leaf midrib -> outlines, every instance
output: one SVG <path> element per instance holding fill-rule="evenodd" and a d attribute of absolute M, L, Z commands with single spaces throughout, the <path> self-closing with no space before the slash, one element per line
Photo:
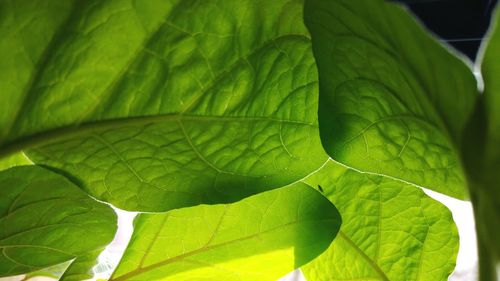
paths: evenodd
<path fill-rule="evenodd" d="M 373 259 L 371 258 L 353 242 L 341 229 L 338 233 L 338 237 L 342 238 L 366 261 L 367 261 L 370 266 L 374 269 L 376 273 L 380 276 L 381 280 L 387 281 L 391 281 L 390 280 L 385 273 Z"/>
<path fill-rule="evenodd" d="M 20 151 L 41 146 L 71 138 L 88 135 L 95 131 L 110 130 L 118 128 L 139 125 L 172 121 L 180 121 L 185 120 L 189 121 L 212 122 L 250 122 L 254 121 L 286 123 L 316 127 L 316 124 L 299 120 L 282 119 L 270 117 L 256 116 L 225 116 L 199 115 L 186 115 L 177 113 L 152 116 L 145 116 L 107 120 L 85 123 L 78 126 L 67 126 L 33 135 L 28 136 L 21 139 L 10 142 L 0 147 L 0 159 Z"/>
<path fill-rule="evenodd" d="M 278 229 L 292 225 L 300 223 L 305 223 L 310 221 L 306 220 L 302 221 L 296 220 L 286 224 L 280 225 L 269 229 L 265 231 L 246 236 L 236 239 L 232 240 L 209 246 L 207 245 L 195 250 L 179 255 L 173 257 L 141 268 L 137 268 L 127 273 L 116 278 L 111 277 L 109 280 L 112 281 L 118 281 L 127 280 L 132 277 L 155 269 L 175 262 L 180 261 L 188 257 L 215 249 L 233 244 L 239 242 L 251 239 L 267 233 L 272 232 Z M 312 221 L 319 222 L 337 222 L 336 218 L 328 218 L 330 219 L 316 220 Z"/>
<path fill-rule="evenodd" d="M 23 137 L 17 140 L 11 140 L 0 147 L 0 159 L 9 155 L 27 148 L 36 147 L 45 144 L 55 142 L 60 139 L 64 139 L 63 135 L 67 133 L 70 135 L 76 131 L 81 130 L 87 131 L 92 124 L 105 123 L 111 123 L 117 120 L 128 120 L 135 123 L 136 119 L 161 118 L 164 116 L 176 115 L 174 114 L 163 114 L 151 117 L 132 117 L 116 119 L 112 119 L 108 121 L 94 121 L 77 125 L 70 125 Z M 162 21 L 146 35 L 142 42 L 122 69 L 104 91 L 105 97 L 113 94 L 113 89 L 124 79 L 124 75 L 130 70 L 130 66 L 135 62 L 144 48 L 159 32 L 165 24 L 171 24 L 169 20 L 171 10 L 164 15 Z M 275 44 L 276 40 L 292 37 L 310 40 L 309 34 L 293 33 L 286 33 L 269 39 L 261 44 L 249 53 L 238 58 L 234 63 L 239 63 L 243 60 L 271 44 Z M 14 128 L 18 126 L 20 112 L 24 110 L 24 104 L 33 89 L 34 84 L 38 79 L 39 71 L 35 71 L 32 76 L 23 96 L 23 102 L 9 127 L 9 133 Z M 188 107 L 176 114 L 186 116 L 184 119 L 200 117 L 196 115 L 184 115 L 188 108 L 204 95 L 200 95 L 190 102 Z M 55 43 L 65 25 L 63 23 L 59 28 L 45 51 L 48 52 Z M 315 125 L 309 122 L 269 118 L 269 120 L 273 120 L 281 122 L 287 122 L 308 124 Z M 98 105 L 91 107 L 90 111 L 79 119 L 82 120 L 89 114 L 95 111 Z M 39 63 L 45 63 L 50 57 L 48 53 L 39 60 Z M 228 118 L 263 119 L 268 119 L 264 117 L 230 117 Z M 209 118 L 221 118 L 217 120 L 223 121 L 227 117 L 207 116 L 203 116 Z M 72 8 L 72 13 L 78 11 L 75 4 Z M 213 87 L 219 79 L 214 79 L 211 84 Z M 104 129 L 109 129 L 109 127 L 103 124 Z M 53 136 L 56 140 L 50 141 Z M 223 71 L 220 76 L 225 74 Z M 68 17 L 69 20 L 74 17 Z"/>

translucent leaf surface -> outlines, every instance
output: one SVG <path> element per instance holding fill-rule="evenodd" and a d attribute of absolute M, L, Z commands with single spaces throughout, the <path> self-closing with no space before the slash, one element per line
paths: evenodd
<path fill-rule="evenodd" d="M 25 156 L 23 152 L 17 152 L 19 153 L 12 154 L 8 157 L 2 158 L 0 158 L 0 171 L 3 170 L 13 167 L 18 166 L 25 165 L 29 165 L 33 163 Z"/>
<path fill-rule="evenodd" d="M 307 0 L 305 11 L 305 21 L 312 34 L 313 49 L 319 69 L 320 93 L 319 117 L 321 138 L 324 147 L 332 158 L 358 170 L 385 175 L 432 189 L 445 194 L 459 198 L 465 198 L 465 182 L 457 151 L 461 144 L 462 132 L 473 109 L 477 92 L 475 80 L 469 67 L 430 37 L 405 10 L 396 4 L 380 0 Z"/>
<path fill-rule="evenodd" d="M 9 114 L 1 116 L 0 156 L 23 149 L 33 161 L 64 171 L 96 197 L 126 210 L 161 211 L 204 203 L 220 203 L 231 202 L 262 191 L 283 186 L 301 178 L 320 166 L 324 161 L 317 130 L 317 74 L 308 34 L 302 20 L 302 1 L 226 0 L 152 1 L 114 0 L 108 1 L 23 1 L 0 1 L 0 10 L 6 14 L 0 24 L 0 35 L 6 34 L 0 46 L 1 75 L 0 88 L 5 89 L 0 98 L 0 104 L 9 104 Z M 24 24 L 20 24 L 15 17 L 21 17 Z"/>
<path fill-rule="evenodd" d="M 52 278 L 58 280 L 64 273 L 71 263 L 72 262 L 71 260 L 56 265 L 45 268 L 32 272 L 26 274 L 24 278 L 28 281 L 38 280 L 37 279 L 37 278 L 42 277 Z"/>
<path fill-rule="evenodd" d="M 128 248 L 111 280 L 223 280 L 227 281 L 238 280 L 274 280 L 308 262 L 325 250 L 334 238 L 340 226 L 341 220 L 338 211 L 325 197 L 307 185 L 300 183 L 291 186 L 253 196 L 233 204 L 208 206 L 200 206 L 179 210 L 171 211 L 165 214 L 143 214 L 136 218 L 134 234 Z"/>
<path fill-rule="evenodd" d="M 92 199 L 64 177 L 37 166 L 22 166 L 13 168 L 0 172 L 0 276 L 16 275 L 41 269 L 67 261 L 86 254 L 90 251 L 101 249 L 112 240 L 116 229 L 116 217 L 114 211 L 108 206 Z"/>
<path fill-rule="evenodd" d="M 302 269 L 307 279 L 318 281 L 349 280 L 416 280 L 420 281 L 435 280 L 446 280 L 453 270 L 459 246 L 458 233 L 449 210 L 441 204 L 429 197 L 419 188 L 380 176 L 364 174 L 351 170 L 332 161 L 321 170 L 304 181 L 315 186 L 320 185 L 323 192 L 337 207 L 343 218 L 343 223 L 339 232 L 329 249 Z"/>
<path fill-rule="evenodd" d="M 91 279 L 94 275 L 93 268 L 98 262 L 98 258 L 103 249 L 99 249 L 96 251 L 90 252 L 84 255 L 81 255 L 76 258 L 71 263 L 64 272 L 64 274 L 60 277 L 59 281 L 79 281 Z"/>

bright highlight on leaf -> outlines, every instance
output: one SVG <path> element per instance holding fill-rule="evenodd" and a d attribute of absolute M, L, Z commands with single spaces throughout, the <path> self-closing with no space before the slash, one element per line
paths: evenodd
<path fill-rule="evenodd" d="M 92 199 L 64 177 L 37 166 L 22 166 L 0 171 L 0 276 L 10 276 L 34 271 L 80 257 L 92 251 L 103 249 L 113 238 L 116 228 L 116 216 L 113 210 L 108 206 Z"/>
<path fill-rule="evenodd" d="M 21 152 L 10 155 L 9 157 L 4 158 L 0 158 L 0 171 L 5 170 L 12 167 L 24 165 L 30 165 L 33 163 Z"/>
<path fill-rule="evenodd" d="M 315 187 L 321 182 L 324 193 L 337 207 L 343 218 L 343 224 L 336 238 L 328 250 L 302 269 L 308 280 L 414 280 L 418 281 L 437 280 L 446 280 L 454 268 L 459 245 L 458 233 L 450 212 L 445 206 L 429 197 L 419 188 L 379 176 L 364 174 L 348 169 L 330 160 L 325 167 L 303 181 Z"/>
<path fill-rule="evenodd" d="M 341 223 L 340 215 L 334 206 L 318 192 L 303 183 L 298 183 L 291 186 L 253 196 L 236 203 L 224 205 L 202 206 L 173 211 L 163 214 L 143 214 L 136 218 L 134 234 L 121 262 L 111 280 L 255 280 L 274 280 L 310 261 L 326 249 L 336 235 Z"/>

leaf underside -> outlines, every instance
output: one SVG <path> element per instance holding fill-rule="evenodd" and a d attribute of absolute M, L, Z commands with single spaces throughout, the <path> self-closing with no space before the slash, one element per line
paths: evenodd
<path fill-rule="evenodd" d="M 310 261 L 326 249 L 336 235 L 341 223 L 340 215 L 333 205 L 323 196 L 312 188 L 302 183 L 252 196 L 236 203 L 224 205 L 200 206 L 171 211 L 164 214 L 140 214 L 134 223 L 135 229 L 129 246 L 111 280 L 233 280 L 274 280 Z"/>
<path fill-rule="evenodd" d="M 13 1 L 2 0 L 0 7 L 6 14 L 0 22 L 0 34 L 4 35 L 0 47 L 0 104 L 9 104 L 9 108 L 0 113 L 0 156 L 23 149 L 34 163 L 46 165 L 65 173 L 92 195 L 123 209 L 141 211 L 162 211 L 205 203 L 228 203 L 273 188 L 277 188 L 298 180 L 319 167 L 326 159 L 321 148 L 317 125 L 317 74 L 308 33 L 302 21 L 302 1 L 226 1 L 220 0 L 198 1 L 140 1 L 124 0 L 102 1 Z"/>
<path fill-rule="evenodd" d="M 116 216 L 113 210 L 108 206 L 92 199 L 64 177 L 37 166 L 19 166 L 0 172 L 0 276 L 6 276 L 27 273 L 65 262 L 102 248 L 112 240 L 116 230 Z M 91 239 L 80 239 L 83 237 L 91 237 Z"/>
<path fill-rule="evenodd" d="M 170 212 L 138 215 L 133 237 L 111 280 L 234 280 L 273 280 L 300 266 L 309 280 L 446 280 L 453 269 L 458 247 L 458 233 L 448 210 L 413 186 L 387 177 L 427 187 L 458 198 L 465 198 L 464 178 L 456 150 L 461 149 L 460 137 L 474 103 L 475 81 L 468 68 L 422 31 L 399 7 L 378 0 L 346 1 L 306 0 L 305 19 L 314 41 L 302 22 L 303 0 L 237 0 L 108 1 L 0 0 L 0 104 L 10 105 L 0 110 L 0 153 L 2 169 L 31 161 L 62 173 L 93 196 L 125 210 Z M 0 207 L 5 209 L 0 217 L 0 276 L 27 272 L 75 259 L 61 280 L 78 280 L 87 278 L 100 250 L 111 240 L 115 230 L 115 216 L 111 209 L 85 195 L 65 178 L 36 166 L 9 169 L 0 173 Z M 275 189 L 299 180 L 321 166 L 327 158 L 321 144 L 333 158 L 355 169 L 386 176 L 363 174 L 330 161 L 303 183 Z M 321 102 L 319 110 L 321 141 L 318 134 L 318 90 Z M 305 185 L 320 186 L 326 197 Z M 345 223 L 340 227 L 340 214 L 331 202 L 337 205 Z M 318 259 L 311 261 L 330 246 Z"/>
<path fill-rule="evenodd" d="M 466 197 L 465 180 L 457 151 L 460 147 L 463 130 L 473 109 L 477 91 L 474 77 L 466 65 L 432 38 L 398 5 L 380 0 L 355 0 L 351 1 L 307 0 L 305 8 L 305 21 L 312 35 L 313 51 L 318 65 L 320 88 L 319 122 L 322 144 L 331 157 L 340 162 L 362 171 L 389 176 L 462 199 Z"/>
<path fill-rule="evenodd" d="M 427 196 L 420 188 L 382 177 L 357 172 L 331 161 L 324 168 L 303 181 L 313 186 L 321 185 L 325 194 L 335 205 L 342 215 L 343 223 L 337 237 L 326 251 L 313 261 L 302 268 L 307 280 L 327 281 L 338 280 L 422 280 L 446 280 L 454 268 L 459 246 L 458 232 L 450 212 L 445 206 Z"/>

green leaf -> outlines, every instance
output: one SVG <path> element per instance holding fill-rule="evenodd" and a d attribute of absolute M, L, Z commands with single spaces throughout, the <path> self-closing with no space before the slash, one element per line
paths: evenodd
<path fill-rule="evenodd" d="M 18 166 L 25 165 L 29 165 L 33 163 L 25 156 L 23 152 L 17 152 L 19 153 L 12 154 L 8 157 L 2 158 L 0 158 L 0 171 L 3 170 L 13 167 Z"/>
<path fill-rule="evenodd" d="M 500 10 L 497 6 L 488 35 L 489 39 L 485 43 L 485 50 L 481 65 L 482 74 L 484 82 L 484 111 L 486 121 L 482 120 L 486 125 L 485 143 L 478 143 L 479 148 L 474 151 L 481 150 L 480 156 L 483 162 L 477 170 L 481 173 L 481 180 L 491 185 L 498 185 L 500 165 L 500 83 L 499 79 L 500 71 Z M 500 189 L 490 191 L 491 195 L 495 194 L 498 202 L 500 202 Z M 476 139 L 479 137 L 476 134 Z"/>
<path fill-rule="evenodd" d="M 26 274 L 23 280 L 38 280 L 35 278 L 39 277 L 43 277 L 52 278 L 58 280 L 64 273 L 67 269 L 71 263 L 73 261 L 67 261 L 62 263 L 39 270 L 32 272 Z"/>
<path fill-rule="evenodd" d="M 497 7 L 492 20 L 490 30 L 487 35 L 489 39 L 484 42 L 486 46 L 481 65 L 482 76 L 484 81 L 485 90 L 484 94 L 487 114 L 489 121 L 488 126 L 489 124 L 488 130 L 490 138 L 498 144 L 500 141 L 500 81 L 498 78 L 500 71 L 500 9 Z M 500 149 L 498 145 L 490 147 L 498 149 L 495 158 L 500 162 Z"/>
<path fill-rule="evenodd" d="M 305 184 L 299 183 L 291 186 L 253 196 L 236 203 L 224 205 L 200 206 L 173 211 L 163 214 L 141 214 L 136 218 L 134 234 L 122 259 L 111 280 L 243 280 L 274 280 L 310 261 L 326 249 L 336 235 L 341 223 L 340 215 L 334 206 L 321 194 Z"/>
<path fill-rule="evenodd" d="M 205 203 L 223 203 L 235 201 L 256 193 L 290 184 L 318 168 L 325 160 L 317 131 L 317 73 L 308 33 L 302 21 L 302 0 L 254 0 L 228 1 L 222 0 L 150 1 L 114 0 L 73 1 L 21 0 L 14 3 L 2 0 L 0 8 L 9 19 L 21 14 L 24 24 L 14 20 L 0 22 L 0 35 L 5 53 L 0 52 L 1 71 L 6 78 L 15 74 L 25 78 L 16 80 L 0 79 L 0 88 L 9 87 L 0 97 L 0 104 L 8 104 L 16 114 L 10 113 L 0 120 L 0 127 L 5 129 L 0 138 L 0 156 L 23 149 L 33 161 L 65 172 L 93 196 L 127 210 L 162 211 Z M 31 35 L 42 28 L 43 40 Z"/>
<path fill-rule="evenodd" d="M 64 262 L 86 254 L 90 251 L 100 249 L 112 240 L 116 229 L 116 216 L 113 210 L 108 206 L 92 199 L 64 177 L 37 166 L 22 166 L 13 168 L 0 172 L 0 276 L 15 275 L 34 271 Z"/>
<path fill-rule="evenodd" d="M 398 5 L 380 0 L 306 0 L 305 21 L 312 35 L 313 50 L 318 66 L 320 86 L 319 124 L 322 143 L 325 149 L 335 160 L 362 171 L 385 175 L 428 188 L 458 198 L 466 197 L 465 180 L 457 151 L 461 145 L 461 135 L 468 119 L 472 112 L 477 94 L 476 83 L 470 69 L 448 50 L 439 45 L 407 12 Z"/>
<path fill-rule="evenodd" d="M 78 281 L 90 279 L 94 276 L 93 267 L 97 264 L 99 256 L 103 249 L 97 249 L 96 251 L 90 252 L 84 255 L 79 256 L 73 260 L 59 280 L 62 281 Z"/>
<path fill-rule="evenodd" d="M 500 130 L 500 83 L 498 79 L 500 74 L 500 10 L 497 6 L 493 16 L 489 32 L 485 37 L 490 39 L 483 41 L 484 54 L 480 63 L 484 85 L 484 92 L 477 106 L 475 117 L 470 123 L 468 135 L 466 135 L 466 139 L 470 144 L 463 152 L 470 183 L 471 200 L 474 206 L 477 235 L 478 235 L 479 273 L 481 280 L 498 280 L 498 266 L 500 262 L 500 244 L 498 240 L 500 213 Z"/>
<path fill-rule="evenodd" d="M 0 87 L 2 91 L 0 98 L 1 109 L 0 114 L 0 144 L 4 143 L 6 139 L 17 137 L 11 134 L 16 129 L 12 126 L 21 115 L 21 110 L 25 103 L 29 103 L 28 91 L 36 78 L 38 69 L 44 67 L 46 62 L 45 57 L 49 56 L 59 39 L 58 30 L 64 27 L 65 21 L 70 20 L 71 6 L 74 1 L 38 0 L 31 1 L 27 0 L 16 1 L 0 0 L 0 35 L 2 39 L 0 43 Z M 48 115 L 46 110 L 43 115 Z"/>
<path fill-rule="evenodd" d="M 309 184 L 316 186 L 320 184 L 326 196 L 335 204 L 342 215 L 343 223 L 339 232 L 329 249 L 302 269 L 308 280 L 422 280 L 446 280 L 453 270 L 459 246 L 458 233 L 449 210 L 441 204 L 430 198 L 419 188 L 383 177 L 356 172 L 331 161 L 321 170 L 304 181 Z"/>

